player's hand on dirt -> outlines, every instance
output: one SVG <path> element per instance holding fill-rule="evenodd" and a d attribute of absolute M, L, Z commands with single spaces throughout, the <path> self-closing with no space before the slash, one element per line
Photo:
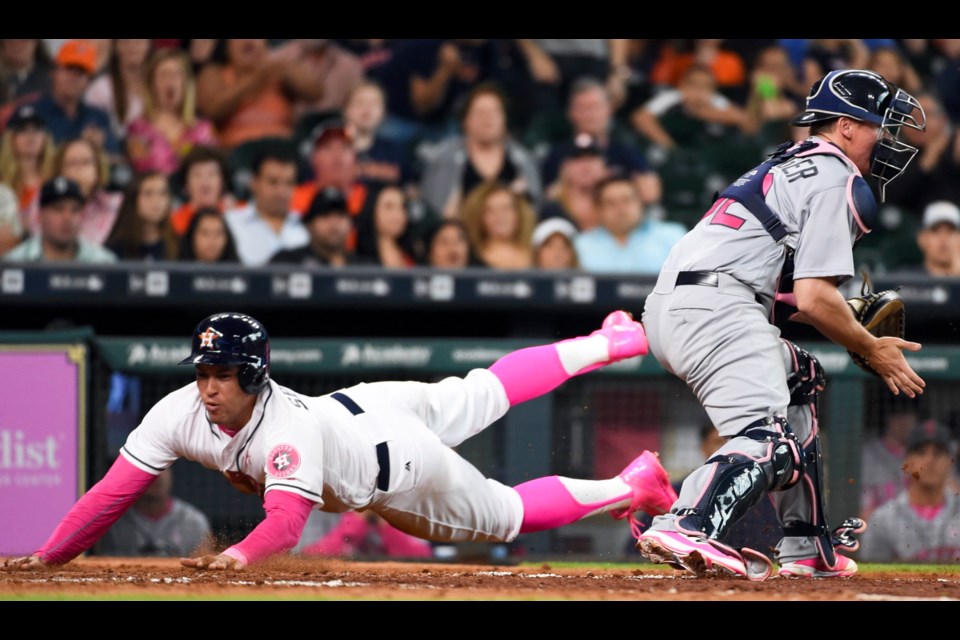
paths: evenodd
<path fill-rule="evenodd" d="M 226 554 L 222 553 L 218 555 L 208 555 L 196 558 L 181 558 L 180 562 L 182 566 L 192 568 L 214 570 L 237 570 L 241 569 L 245 566 L 241 561 Z"/>
<path fill-rule="evenodd" d="M 911 398 L 923 393 L 925 382 L 912 368 L 906 360 L 903 354 L 904 350 L 914 352 L 920 351 L 921 347 L 920 343 L 910 342 L 894 337 L 883 337 L 877 339 L 867 357 L 870 364 L 879 374 L 894 395 L 898 395 L 901 391 Z"/>
<path fill-rule="evenodd" d="M 0 566 L 0 568 L 10 571 L 23 570 L 41 570 L 46 569 L 50 566 L 43 561 L 39 556 L 29 556 L 6 559 Z"/>

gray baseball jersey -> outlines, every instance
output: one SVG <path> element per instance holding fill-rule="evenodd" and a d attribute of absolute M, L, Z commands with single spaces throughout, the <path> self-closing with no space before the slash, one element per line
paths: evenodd
<path fill-rule="evenodd" d="M 674 246 L 663 267 L 655 289 L 646 302 L 643 319 L 653 355 L 668 370 L 679 376 L 690 386 L 722 435 L 731 437 L 756 420 L 785 412 L 789 399 L 786 386 L 786 375 L 777 342 L 780 332 L 768 319 L 787 254 L 786 246 L 794 247 L 794 278 L 835 277 L 842 281 L 854 276 L 852 249 L 859 224 L 847 200 L 851 176 L 859 172 L 844 156 L 820 153 L 798 156 L 772 168 L 765 181 L 766 203 L 778 214 L 788 234 L 782 243 L 776 243 L 755 217 L 738 202 L 722 198 L 687 235 Z M 675 286 L 678 272 L 703 271 L 719 273 L 719 286 Z"/>
<path fill-rule="evenodd" d="M 876 509 L 870 521 L 868 529 L 861 536 L 860 559 L 871 562 L 923 562 L 956 563 L 960 557 L 960 497 L 947 492 L 945 506 L 931 519 L 922 518 L 909 503 L 907 492 L 902 492 L 899 496 Z"/>

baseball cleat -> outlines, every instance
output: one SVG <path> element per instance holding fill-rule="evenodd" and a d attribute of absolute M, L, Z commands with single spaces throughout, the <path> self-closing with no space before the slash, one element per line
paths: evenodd
<path fill-rule="evenodd" d="M 647 531 L 640 536 L 637 546 L 643 556 L 655 563 L 682 567 L 698 577 L 749 577 L 746 565 L 740 555 L 732 549 L 727 550 L 723 545 L 711 544 L 706 538 L 695 538 L 678 532 L 668 531 Z"/>
<path fill-rule="evenodd" d="M 819 557 L 788 562 L 780 564 L 779 577 L 806 577 L 810 578 L 851 577 L 857 573 L 858 567 L 855 561 L 840 554 L 836 554 L 837 564 L 833 569 L 828 569 Z"/>
<path fill-rule="evenodd" d="M 624 311 L 619 310 L 611 313 L 604 320 L 601 329 L 594 331 L 591 335 L 601 334 L 607 337 L 609 341 L 608 351 L 610 356 L 610 363 L 641 355 L 646 355 L 649 349 L 646 335 L 642 324 L 633 319 L 632 315 Z"/>
<path fill-rule="evenodd" d="M 648 342 L 643 325 L 639 322 L 634 320 L 630 313 L 619 310 L 611 313 L 606 317 L 600 329 L 593 331 L 589 336 L 601 335 L 608 339 L 608 361 L 588 366 L 577 372 L 578 375 L 590 372 L 607 365 L 626 359 L 647 354 L 649 350 Z"/>
<path fill-rule="evenodd" d="M 659 515 L 666 513 L 677 499 L 677 495 L 671 484 L 667 473 L 660 463 L 656 454 L 649 451 L 645 451 L 635 459 L 617 476 L 632 489 L 633 495 L 630 505 L 624 508 L 611 510 L 611 515 L 616 519 L 625 519 L 631 516 L 636 511 L 641 510 L 651 515 Z"/>

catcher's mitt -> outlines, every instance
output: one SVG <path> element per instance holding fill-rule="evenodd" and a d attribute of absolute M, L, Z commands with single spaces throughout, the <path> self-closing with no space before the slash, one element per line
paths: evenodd
<path fill-rule="evenodd" d="M 887 290 L 879 292 L 871 292 L 871 283 L 867 273 L 863 272 L 863 283 L 860 296 L 854 297 L 846 300 L 856 319 L 868 332 L 877 337 L 895 337 L 903 339 L 905 335 L 905 306 L 902 298 L 897 290 Z M 874 375 L 879 375 L 868 362 L 867 358 L 857 353 L 847 351 L 854 363 L 863 370 Z"/>

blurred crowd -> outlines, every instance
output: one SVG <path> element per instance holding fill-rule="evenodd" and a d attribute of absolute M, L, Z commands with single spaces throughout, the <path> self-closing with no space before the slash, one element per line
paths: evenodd
<path fill-rule="evenodd" d="M 762 160 L 780 142 L 807 134 L 790 126 L 813 82 L 834 68 L 870 68 L 914 94 L 926 110 L 928 131 L 904 133 L 921 150 L 905 174 L 890 185 L 877 228 L 856 248 L 859 265 L 880 273 L 900 270 L 946 276 L 960 274 L 960 39 L 608 40 L 604 39 L 296 40 L 240 39 L 3 39 L 0 43 L 0 256 L 9 261 L 176 261 L 327 266 L 366 264 L 395 268 L 579 269 L 585 272 L 655 274 L 675 242 L 705 213 L 717 191 Z"/>

